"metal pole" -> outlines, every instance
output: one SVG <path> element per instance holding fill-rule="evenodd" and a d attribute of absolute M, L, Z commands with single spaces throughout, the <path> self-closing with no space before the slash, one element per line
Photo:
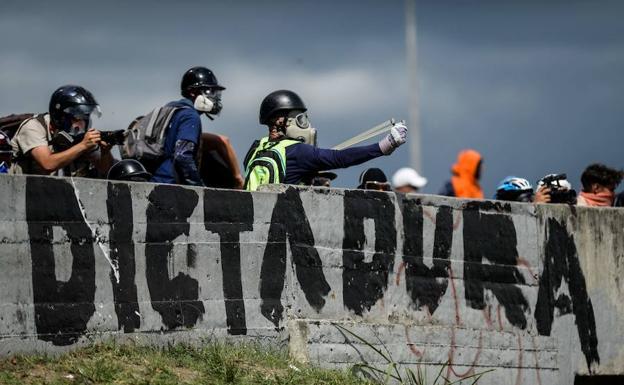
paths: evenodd
<path fill-rule="evenodd" d="M 410 151 L 410 160 L 411 166 L 417 171 L 422 174 L 422 159 L 419 109 L 418 90 L 417 67 L 417 39 L 416 16 L 416 0 L 406 0 L 406 6 L 405 10 L 406 18 L 406 52 L 407 60 L 408 92 L 409 136 L 408 140 Z"/>

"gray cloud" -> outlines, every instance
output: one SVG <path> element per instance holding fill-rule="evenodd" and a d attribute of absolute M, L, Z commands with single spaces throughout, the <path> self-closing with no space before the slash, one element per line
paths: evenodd
<path fill-rule="evenodd" d="M 403 11 L 403 1 L 313 2 L 163 2 L 89 2 L 69 1 L 41 3 L 7 0 L 0 5 L 0 34 L 3 38 L 0 62 L 0 114 L 46 109 L 50 92 L 63 83 L 78 83 L 94 91 L 105 112 L 98 124 L 107 129 L 124 128 L 134 117 L 178 96 L 179 78 L 185 69 L 199 64 L 210 66 L 228 88 L 224 95 L 225 108 L 219 120 L 207 122 L 204 129 L 230 135 L 241 158 L 252 140 L 265 132 L 256 120 L 260 100 L 271 90 L 291 87 L 304 97 L 323 146 L 330 146 L 390 117 L 405 118 L 407 114 Z M 423 137 L 424 172 L 431 182 L 426 191 L 435 192 L 443 182 L 459 148 L 474 147 L 482 151 L 487 161 L 483 184 L 489 196 L 497 182 L 509 173 L 523 175 L 533 180 L 550 171 L 567 171 L 576 186 L 583 167 L 596 159 L 622 168 L 621 152 L 624 86 L 624 38 L 620 3 L 607 1 L 594 5 L 586 2 L 466 1 L 418 1 L 420 94 Z M 340 173 L 339 186 L 355 186 L 358 173 L 367 166 L 381 167 L 390 173 L 408 162 L 407 149 L 401 149 L 392 156 Z"/>

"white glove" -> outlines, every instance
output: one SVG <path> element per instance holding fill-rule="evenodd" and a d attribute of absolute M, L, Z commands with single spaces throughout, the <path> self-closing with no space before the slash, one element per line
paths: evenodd
<path fill-rule="evenodd" d="M 388 135 L 379 142 L 379 146 L 381 150 L 384 155 L 388 155 L 392 153 L 398 147 L 406 142 L 407 138 L 407 128 L 405 124 L 401 122 L 394 124 Z"/>

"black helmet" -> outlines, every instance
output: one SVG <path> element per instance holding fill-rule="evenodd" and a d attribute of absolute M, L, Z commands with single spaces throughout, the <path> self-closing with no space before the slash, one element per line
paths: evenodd
<path fill-rule="evenodd" d="M 307 111 L 307 108 L 301 98 L 294 92 L 287 90 L 279 90 L 271 93 L 264 98 L 260 106 L 259 123 L 264 125 L 269 124 L 269 120 L 279 111 L 288 111 L 295 110 L 303 112 Z"/>
<path fill-rule="evenodd" d="M 225 90 L 225 87 L 221 86 L 213 72 L 205 67 L 193 67 L 184 73 L 181 83 L 181 95 L 190 99 L 190 90 L 196 89 L 215 88 L 221 90 Z"/>
<path fill-rule="evenodd" d="M 385 191 L 390 191 L 390 185 L 385 174 L 381 169 L 377 168 L 370 168 L 365 170 L 360 174 L 359 181 L 358 189 L 374 190 Z"/>
<path fill-rule="evenodd" d="M 98 103 L 90 92 L 82 87 L 74 85 L 66 85 L 57 89 L 51 96 L 49 107 L 50 118 L 53 125 L 58 129 L 67 129 L 71 122 L 71 118 L 79 117 L 88 121 L 91 113 L 101 114 Z"/>
<path fill-rule="evenodd" d="M 145 167 L 138 161 L 133 159 L 123 159 L 112 166 L 108 173 L 107 179 L 112 180 L 145 182 L 150 180 L 152 175 L 146 171 Z"/>

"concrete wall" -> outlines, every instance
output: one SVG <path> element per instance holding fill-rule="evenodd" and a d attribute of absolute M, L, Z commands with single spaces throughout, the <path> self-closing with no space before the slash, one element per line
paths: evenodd
<path fill-rule="evenodd" d="M 622 274 L 624 270 L 624 210 L 573 208 L 561 205 L 532 205 L 466 201 L 430 196 L 403 196 L 385 193 L 342 190 L 298 190 L 285 187 L 254 193 L 77 179 L 0 176 L 0 325 L 0 355 L 22 352 L 56 352 L 108 338 L 158 344 L 174 341 L 201 341 L 205 338 L 263 339 L 289 345 L 293 356 L 332 368 L 350 365 L 363 359 L 381 365 L 380 357 L 336 325 L 341 326 L 390 351 L 397 362 L 427 368 L 430 374 L 447 361 L 446 376 L 457 378 L 494 367 L 481 384 L 571 384 L 576 374 L 624 374 L 624 314 Z"/>

